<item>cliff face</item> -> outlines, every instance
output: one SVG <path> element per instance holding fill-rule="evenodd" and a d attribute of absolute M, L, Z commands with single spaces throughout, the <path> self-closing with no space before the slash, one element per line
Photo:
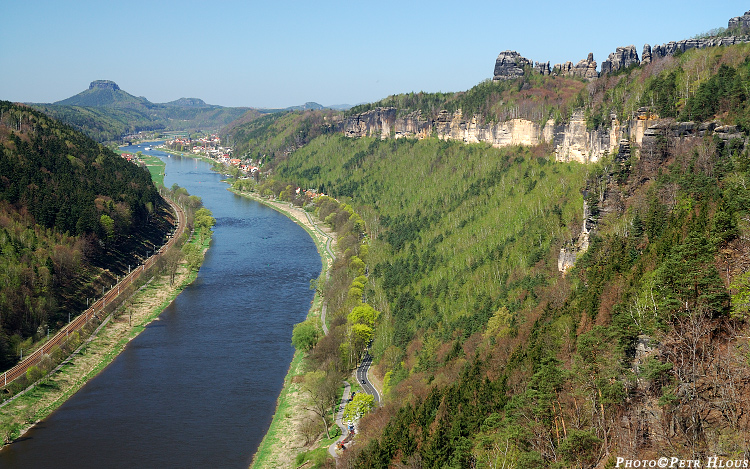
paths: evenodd
<path fill-rule="evenodd" d="M 730 19 L 728 23 L 728 30 L 733 31 L 746 32 L 750 30 L 750 11 L 745 12 L 743 16 Z"/>
<path fill-rule="evenodd" d="M 371 111 L 347 118 L 341 124 L 344 135 L 351 137 L 377 137 L 383 139 L 390 137 L 398 138 L 402 137 L 423 138 L 431 134 L 432 129 L 429 121 L 421 118 L 421 113 L 417 111 L 397 119 L 397 108 L 379 108 Z"/>
<path fill-rule="evenodd" d="M 498 123 L 485 123 L 479 116 L 464 116 L 460 110 L 455 112 L 441 111 L 435 119 L 424 119 L 418 111 L 398 118 L 396 108 L 380 108 L 347 118 L 341 124 L 343 134 L 352 137 L 403 138 L 424 138 L 433 134 L 444 140 L 454 140 L 470 143 L 486 142 L 496 147 L 516 145 L 526 145 L 531 146 L 546 142 L 553 144 L 557 160 L 564 161 L 595 162 L 608 153 L 624 134 L 624 129 L 614 120 L 611 129 L 588 131 L 583 111 L 575 112 L 567 124 L 557 124 L 551 119 L 543 125 L 526 119 L 514 119 Z"/>
<path fill-rule="evenodd" d="M 714 124 L 697 125 L 692 123 L 677 123 L 661 120 L 647 109 L 641 108 L 627 121 L 622 123 L 613 117 L 608 126 L 592 130 L 588 129 L 583 110 L 575 111 L 567 123 L 557 124 L 551 120 L 543 124 L 524 119 L 514 119 L 498 123 L 486 123 L 481 116 L 464 116 L 460 109 L 454 112 L 442 111 L 434 118 L 424 118 L 419 111 L 401 116 L 396 108 L 379 108 L 346 119 L 340 124 L 344 134 L 350 137 L 374 136 L 382 139 L 407 137 L 423 138 L 433 134 L 444 140 L 455 140 L 471 143 L 485 142 L 497 147 L 513 145 L 536 145 L 543 142 L 552 144 L 557 161 L 596 162 L 603 156 L 617 149 L 621 140 L 630 140 L 639 148 L 650 148 L 655 138 L 660 135 L 677 138 L 703 135 L 707 132 L 716 132 L 721 136 L 739 136 L 735 130 L 719 128 Z M 597 64 L 591 53 L 575 65 L 570 61 L 550 68 L 549 62 L 532 62 L 515 51 L 507 50 L 499 54 L 495 63 L 493 80 L 510 80 L 523 77 L 527 70 L 537 74 L 575 77 L 591 81 L 598 79 Z M 644 45 L 642 54 L 643 64 L 683 51 L 750 42 L 750 35 L 685 40 L 654 46 Z M 634 45 L 619 47 L 602 63 L 601 74 L 613 73 L 641 63 Z M 744 16 L 730 19 L 728 29 L 738 35 L 750 31 L 750 10 Z"/>
<path fill-rule="evenodd" d="M 408 138 L 423 138 L 434 135 L 443 140 L 455 140 L 467 143 L 488 143 L 496 147 L 519 145 L 533 146 L 545 142 L 551 144 L 557 161 L 592 163 L 613 151 L 619 151 L 622 140 L 630 141 L 643 151 L 650 151 L 657 137 L 679 138 L 702 137 L 709 133 L 714 133 L 722 139 L 742 138 L 741 133 L 733 126 L 718 126 L 714 123 L 697 124 L 690 122 L 676 122 L 670 119 L 661 119 L 646 108 L 641 108 L 627 121 L 622 123 L 613 118 L 608 127 L 589 130 L 582 110 L 575 111 L 567 123 L 558 124 L 549 119 L 544 125 L 525 119 L 514 119 L 498 123 L 486 123 L 478 116 L 464 116 L 460 110 L 455 112 L 441 111 L 435 119 L 424 119 L 419 111 L 399 117 L 396 108 L 379 108 L 347 118 L 341 123 L 341 130 L 347 137 Z"/>

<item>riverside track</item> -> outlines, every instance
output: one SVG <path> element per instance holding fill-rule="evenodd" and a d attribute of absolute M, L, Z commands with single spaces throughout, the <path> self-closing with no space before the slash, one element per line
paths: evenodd
<path fill-rule="evenodd" d="M 177 228 L 172 236 L 168 238 L 167 242 L 141 264 L 120 280 L 108 291 L 81 314 L 76 317 L 51 338 L 9 370 L 5 371 L 0 379 L 0 386 L 5 386 L 26 373 L 30 367 L 41 362 L 45 354 L 49 355 L 54 348 L 66 342 L 70 334 L 79 330 L 90 321 L 95 318 L 102 319 L 106 316 L 105 307 L 120 298 L 121 294 L 128 294 L 126 288 L 138 280 L 145 270 L 154 265 L 163 253 L 170 247 L 175 244 L 186 228 L 186 217 L 182 208 L 169 198 L 164 197 L 177 215 Z"/>

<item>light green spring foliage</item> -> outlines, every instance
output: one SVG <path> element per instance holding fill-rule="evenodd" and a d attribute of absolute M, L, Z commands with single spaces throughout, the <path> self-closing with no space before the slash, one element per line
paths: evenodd
<path fill-rule="evenodd" d="M 278 174 L 339 197 L 347 196 L 366 222 L 369 234 L 374 240 L 369 247 L 368 262 L 372 270 L 380 263 L 416 262 L 422 271 L 412 279 L 400 276 L 402 284 L 388 286 L 393 293 L 405 287 L 420 294 L 423 308 L 439 311 L 436 319 L 454 317 L 472 309 L 475 299 L 482 293 L 492 296 L 505 284 L 512 269 L 523 276 L 538 261 L 551 261 L 552 247 L 578 234 L 582 208 L 581 188 L 588 169 L 580 164 L 551 162 L 548 156 L 537 157 L 526 147 L 493 148 L 488 145 L 441 141 L 436 139 L 414 140 L 401 139 L 381 141 L 369 138 L 351 139 L 341 136 L 328 135 L 319 138 L 292 154 L 289 159 L 278 167 Z M 383 242 L 396 231 L 393 223 L 401 214 L 409 220 L 419 219 L 428 221 L 395 248 Z M 384 218 L 390 218 L 391 226 L 385 227 Z"/>
<path fill-rule="evenodd" d="M 503 337 L 509 334 L 511 331 L 512 316 L 506 307 L 500 307 L 489 320 L 484 334 L 486 338 L 494 338 Z"/>
<path fill-rule="evenodd" d="M 746 272 L 735 279 L 730 286 L 731 290 L 733 293 L 731 297 L 732 310 L 731 313 L 733 317 L 740 318 L 746 318 L 750 310 L 750 272 Z"/>
<path fill-rule="evenodd" d="M 361 324 L 366 325 L 372 328 L 374 326 L 375 322 L 379 315 L 379 312 L 377 311 L 367 303 L 354 307 L 347 317 L 348 322 L 352 324 Z"/>
<path fill-rule="evenodd" d="M 212 216 L 212 212 L 206 208 L 202 207 L 195 212 L 194 219 L 194 225 L 196 230 L 200 235 L 200 239 L 202 243 L 208 235 L 209 237 L 209 233 L 216 222 L 215 218 Z"/>
<path fill-rule="evenodd" d="M 359 419 L 374 407 L 374 396 L 363 393 L 357 393 L 354 397 L 351 402 L 347 403 L 344 410 L 343 419 L 346 422 L 352 422 Z"/>

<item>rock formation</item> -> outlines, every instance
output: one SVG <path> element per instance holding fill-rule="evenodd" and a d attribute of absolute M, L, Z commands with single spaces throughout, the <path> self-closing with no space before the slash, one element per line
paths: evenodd
<path fill-rule="evenodd" d="M 91 81 L 89 89 L 95 89 L 93 88 L 103 89 L 107 89 L 115 91 L 120 89 L 118 85 L 114 82 L 109 80 L 96 80 L 92 82 Z"/>
<path fill-rule="evenodd" d="M 550 65 L 549 61 L 545 62 L 536 62 L 533 67 L 535 72 L 541 75 L 550 75 L 551 73 Z"/>
<path fill-rule="evenodd" d="M 597 64 L 593 57 L 593 53 L 589 53 L 586 59 L 579 61 L 575 66 L 569 61 L 562 64 L 556 64 L 553 70 L 553 73 L 561 76 L 567 76 L 581 78 L 589 80 L 593 80 L 599 76 L 596 70 Z"/>
<path fill-rule="evenodd" d="M 733 32 L 735 31 L 743 33 L 750 30 L 750 11 L 745 12 L 743 16 L 730 19 L 728 23 L 728 29 Z"/>
<path fill-rule="evenodd" d="M 494 71 L 494 80 L 506 80 L 523 77 L 524 73 L 524 67 L 532 65 L 531 61 L 521 56 L 518 52 L 507 50 L 499 54 L 496 60 Z"/>
<path fill-rule="evenodd" d="M 615 72 L 635 64 L 640 64 L 640 62 L 634 44 L 626 47 L 618 47 L 614 53 L 609 54 L 608 59 L 602 63 L 601 72 L 602 74 Z"/>
<path fill-rule="evenodd" d="M 578 257 L 587 251 L 590 241 L 590 233 L 591 229 L 594 225 L 588 205 L 584 200 L 583 207 L 583 223 L 581 231 L 575 239 L 561 247 L 558 259 L 558 271 L 565 275 L 569 269 L 573 267 Z"/>
<path fill-rule="evenodd" d="M 649 44 L 644 44 L 643 50 L 641 55 L 642 59 L 642 64 L 645 65 L 651 62 L 652 58 L 652 54 L 651 47 Z"/>
<path fill-rule="evenodd" d="M 494 80 L 505 80 L 523 77 L 525 66 L 531 67 L 533 73 L 544 75 L 554 75 L 574 77 L 590 80 L 598 78 L 601 74 L 612 73 L 635 64 L 648 64 L 655 60 L 693 49 L 700 49 L 719 46 L 727 46 L 750 42 L 750 35 L 734 35 L 736 36 L 713 37 L 702 39 L 689 39 L 678 41 L 673 41 L 666 44 L 656 45 L 652 48 L 649 44 L 644 44 L 641 63 L 634 45 L 619 47 L 602 64 L 600 74 L 596 69 L 597 65 L 593 58 L 593 54 L 589 52 L 588 59 L 579 61 L 576 65 L 569 61 L 562 64 L 557 64 L 550 70 L 549 62 L 537 62 L 532 65 L 531 61 L 521 56 L 518 52 L 509 50 L 500 53 L 496 61 L 494 72 Z M 730 19 L 728 23 L 728 30 L 740 34 L 750 33 L 750 10 L 742 16 Z"/>
<path fill-rule="evenodd" d="M 725 37 L 715 37 L 703 39 L 690 39 L 678 41 L 671 41 L 667 44 L 657 45 L 653 47 L 652 51 L 653 59 L 662 58 L 673 55 L 678 52 L 684 52 L 691 49 L 700 49 L 721 46 L 727 46 L 750 42 L 750 36 L 727 36 Z"/>
<path fill-rule="evenodd" d="M 672 120 L 662 120 L 647 108 L 640 108 L 627 120 L 621 123 L 612 115 L 609 124 L 597 129 L 589 130 L 583 110 L 574 111 L 566 123 L 557 123 L 552 120 L 542 123 L 519 118 L 497 123 L 486 123 L 480 115 L 464 116 L 461 110 L 451 112 L 444 110 L 426 119 L 417 111 L 404 115 L 394 108 L 379 108 L 349 117 L 336 126 L 346 135 L 352 137 L 373 136 L 381 138 L 423 138 L 433 135 L 445 140 L 456 140 L 470 143 L 485 142 L 497 147 L 512 145 L 535 145 L 542 142 L 551 143 L 558 161 L 595 162 L 616 149 L 621 159 L 627 159 L 630 152 L 630 143 L 634 143 L 641 156 L 646 152 L 650 155 L 659 154 L 659 138 L 699 138 L 712 133 L 724 140 L 743 137 L 737 128 L 709 123 L 698 124 L 690 122 L 677 123 Z M 514 51 L 508 50 L 499 54 L 495 63 L 494 80 L 508 80 L 522 77 L 526 72 L 574 77 L 590 80 L 597 79 L 596 64 L 592 53 L 575 65 L 570 62 L 550 68 L 549 62 L 533 62 Z M 647 64 L 678 51 L 750 42 L 750 36 L 730 36 L 705 39 L 691 39 L 652 47 L 644 44 L 641 63 Z M 602 65 L 602 74 L 615 72 L 640 62 L 634 45 L 617 48 Z M 730 26 L 750 23 L 750 11 L 743 18 L 730 20 Z"/>

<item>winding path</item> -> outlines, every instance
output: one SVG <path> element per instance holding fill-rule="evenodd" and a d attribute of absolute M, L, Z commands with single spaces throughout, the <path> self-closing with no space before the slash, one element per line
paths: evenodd
<path fill-rule="evenodd" d="M 339 444 L 350 439 L 348 428 L 342 423 L 344 409 L 349 399 L 351 387 L 349 382 L 344 381 L 345 387 L 335 418 L 335 423 L 341 430 L 342 434 L 334 443 L 329 446 L 328 451 L 334 458 L 338 458 L 337 450 Z M 360 384 L 364 392 L 373 396 L 376 405 L 380 405 L 380 396 L 376 388 L 370 381 L 368 377 L 369 368 L 372 362 L 372 358 L 367 350 L 361 363 L 355 372 L 355 377 Z M 336 259 L 331 247 L 332 237 L 320 229 L 307 212 L 304 212 L 310 224 L 319 233 L 326 238 L 325 248 L 331 259 Z M 321 309 L 321 324 L 324 334 L 328 335 L 329 331 L 326 323 L 327 303 L 323 302 Z M 330 271 L 326 268 L 326 278 L 330 276 Z"/>
<path fill-rule="evenodd" d="M 343 423 L 343 415 L 344 409 L 349 399 L 351 387 L 349 382 L 344 381 L 345 386 L 335 419 L 335 423 L 341 429 L 341 434 L 337 440 L 329 446 L 328 451 L 334 458 L 338 457 L 336 451 L 340 443 L 342 443 L 347 437 L 348 428 Z"/>

